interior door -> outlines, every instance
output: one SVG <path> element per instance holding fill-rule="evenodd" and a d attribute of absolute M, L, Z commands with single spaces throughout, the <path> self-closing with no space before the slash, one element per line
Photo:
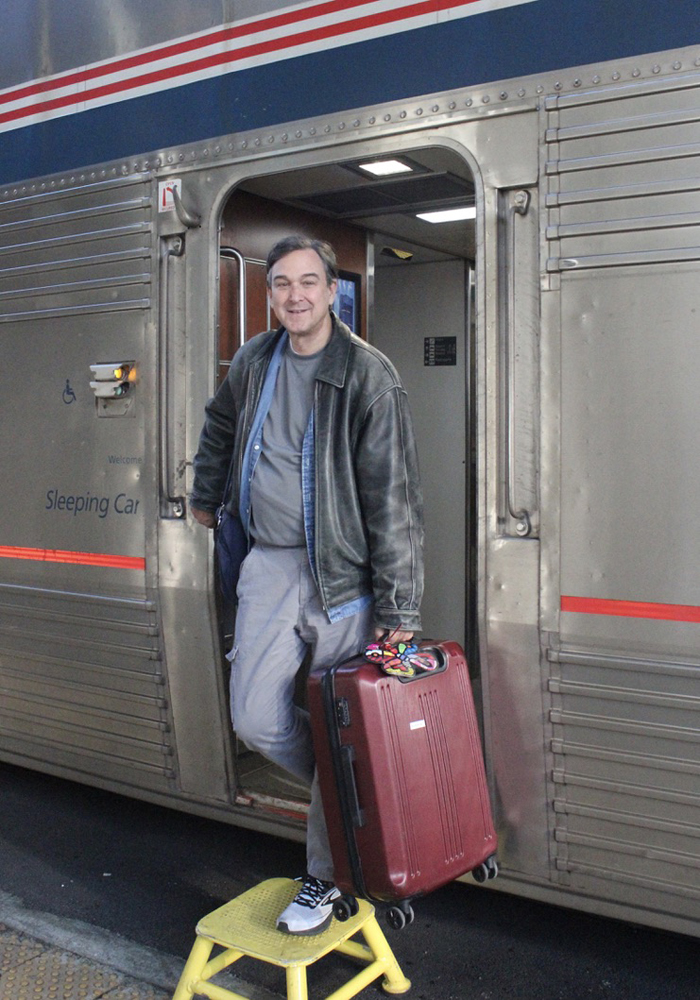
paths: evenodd
<path fill-rule="evenodd" d="M 378 267 L 375 276 L 374 316 L 372 342 L 395 363 L 406 388 L 415 425 L 425 505 L 425 592 L 422 607 L 424 634 L 436 638 L 452 638 L 464 644 L 466 634 L 467 506 L 466 486 L 468 453 L 467 412 L 467 332 L 469 263 L 461 260 L 451 260 L 410 267 Z"/>

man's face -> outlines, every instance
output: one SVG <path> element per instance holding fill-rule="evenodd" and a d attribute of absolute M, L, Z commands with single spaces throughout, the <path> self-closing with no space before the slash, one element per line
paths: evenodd
<path fill-rule="evenodd" d="M 328 285 L 323 262 L 314 249 L 294 250 L 278 260 L 273 266 L 269 275 L 270 286 L 269 291 L 270 302 L 279 321 L 293 338 L 300 337 L 311 338 L 325 330 L 325 324 L 330 333 L 329 309 L 335 298 L 337 284 L 335 281 Z"/>

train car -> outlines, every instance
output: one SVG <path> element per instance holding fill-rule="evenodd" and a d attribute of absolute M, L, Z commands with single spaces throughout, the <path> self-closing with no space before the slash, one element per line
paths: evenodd
<path fill-rule="evenodd" d="M 229 726 L 224 655 L 232 612 L 218 598 L 211 535 L 188 516 L 187 498 L 203 410 L 239 343 L 275 322 L 267 310 L 263 260 L 275 237 L 294 231 L 329 238 L 338 248 L 343 281 L 338 307 L 353 328 L 393 358 L 408 389 L 416 424 L 426 499 L 426 634 L 464 643 L 480 700 L 485 754 L 500 844 L 500 890 L 688 934 L 700 933 L 700 531 L 691 514 L 700 498 L 697 428 L 700 424 L 700 18 L 691 0 L 612 2 L 608 0 L 371 0 L 288 2 L 29 0 L 0 10 L 0 345 L 4 375 L 0 496 L 0 754 L 1 760 L 272 833 L 303 837 L 306 792 L 239 744 Z"/>

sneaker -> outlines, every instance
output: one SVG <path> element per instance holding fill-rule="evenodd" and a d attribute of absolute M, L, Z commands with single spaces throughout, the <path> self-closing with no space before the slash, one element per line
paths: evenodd
<path fill-rule="evenodd" d="M 293 900 L 277 919 L 277 928 L 289 934 L 304 935 L 312 935 L 320 933 L 329 925 L 333 914 L 333 901 L 341 895 L 332 882 L 318 879 L 306 874 L 301 888 Z"/>

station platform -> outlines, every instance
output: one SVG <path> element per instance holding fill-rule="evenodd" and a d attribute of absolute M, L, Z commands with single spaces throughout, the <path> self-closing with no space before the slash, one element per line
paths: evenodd
<path fill-rule="evenodd" d="M 21 907 L 14 907 L 0 892 L 0 1000 L 171 1000 L 183 971 L 185 959 L 159 953 L 133 944 L 117 935 L 93 930 L 77 921 L 62 921 L 44 914 L 29 914 Z M 271 992 L 258 984 L 249 983 L 239 976 L 231 976 L 228 986 L 251 1000 L 280 1000 L 280 994 Z"/>
<path fill-rule="evenodd" d="M 5 1000 L 99 1000 L 170 1000 L 172 993 L 152 984 L 135 979 L 103 962 L 88 958 L 38 939 L 0 923 L 0 999 Z"/>

